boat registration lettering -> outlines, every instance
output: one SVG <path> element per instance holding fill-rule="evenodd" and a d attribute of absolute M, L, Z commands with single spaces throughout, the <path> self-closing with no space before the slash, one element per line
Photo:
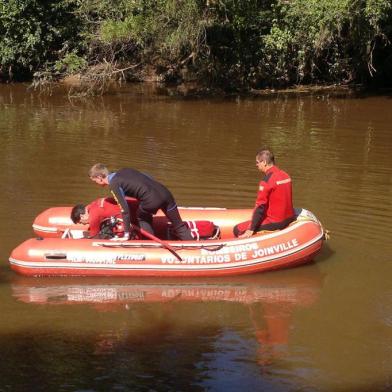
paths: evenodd
<path fill-rule="evenodd" d="M 200 264 L 223 263 L 227 263 L 231 261 L 230 255 L 227 254 L 223 255 L 219 255 L 197 256 L 185 256 L 181 261 L 172 256 L 165 256 L 161 257 L 161 262 L 164 264 Z"/>
<path fill-rule="evenodd" d="M 285 252 L 298 246 L 299 243 L 296 237 L 286 242 L 264 247 L 259 247 L 258 243 L 253 243 L 242 245 L 226 247 L 215 252 L 203 249 L 201 250 L 201 254 L 196 256 L 184 256 L 182 261 L 170 255 L 161 257 L 161 262 L 164 264 L 215 264 L 224 263 L 239 262 L 278 254 L 282 252 Z M 226 253 L 228 250 L 232 253 Z M 222 252 L 224 248 L 225 253 Z"/>
<path fill-rule="evenodd" d="M 230 245 L 224 246 L 220 249 L 216 250 L 201 249 L 201 254 L 203 255 L 220 254 L 228 254 L 245 252 L 254 250 L 259 248 L 257 242 L 256 242 L 251 243 L 238 245 Z"/>
<path fill-rule="evenodd" d="M 127 254 L 105 253 L 100 254 L 94 253 L 87 253 L 67 252 L 67 260 L 71 262 L 78 263 L 86 263 L 109 264 L 114 264 L 120 261 L 145 261 L 145 255 L 141 254 Z"/>
<path fill-rule="evenodd" d="M 289 250 L 299 245 L 298 239 L 294 238 L 286 242 L 278 244 L 263 248 L 258 249 L 253 252 L 251 256 L 252 258 L 256 258 L 266 256 L 272 255 Z"/>

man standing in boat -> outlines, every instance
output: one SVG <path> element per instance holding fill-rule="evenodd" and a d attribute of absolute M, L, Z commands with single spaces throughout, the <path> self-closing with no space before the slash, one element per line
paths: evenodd
<path fill-rule="evenodd" d="M 239 224 L 234 227 L 234 235 L 241 238 L 248 238 L 257 232 L 265 230 L 270 231 L 283 229 L 296 219 L 292 201 L 292 182 L 290 177 L 287 173 L 275 166 L 275 161 L 273 153 L 269 149 L 265 148 L 256 153 L 256 167 L 265 176 L 259 184 L 259 188 L 253 213 L 251 220 Z"/>
<path fill-rule="evenodd" d="M 166 187 L 145 174 L 134 169 L 128 168 L 121 169 L 116 172 L 110 173 L 107 167 L 100 163 L 96 163 L 89 171 L 89 176 L 92 181 L 101 186 L 108 186 L 114 198 L 120 206 L 124 224 L 124 235 L 120 240 L 128 240 L 130 236 L 131 223 L 129 207 L 126 201 L 125 196 L 131 197 L 137 199 L 139 203 L 136 213 L 136 217 L 140 227 L 150 234 L 154 234 L 152 224 L 154 215 L 160 208 L 171 223 L 176 237 L 181 240 L 193 240 L 191 233 L 185 222 L 183 222 L 178 211 L 176 203 L 172 194 Z"/>

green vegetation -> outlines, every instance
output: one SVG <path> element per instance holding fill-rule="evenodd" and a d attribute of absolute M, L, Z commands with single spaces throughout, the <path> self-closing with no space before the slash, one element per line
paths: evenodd
<path fill-rule="evenodd" d="M 88 81 L 102 85 L 111 79 L 140 80 L 151 79 L 174 83 L 194 81 L 200 86 L 220 88 L 231 91 L 290 86 L 296 84 L 337 84 L 359 83 L 383 86 L 392 85 L 392 2 L 387 0 L 8 0 L 0 0 L 0 81 L 59 78 L 78 73 Z"/>
<path fill-rule="evenodd" d="M 46 0 L 0 0 L 0 79 L 14 79 L 18 80 L 30 78 L 34 72 L 45 68 L 54 61 L 64 57 L 77 46 L 84 43 L 77 37 L 83 31 L 79 19 L 72 14 L 75 9 L 74 4 L 68 1 Z"/>

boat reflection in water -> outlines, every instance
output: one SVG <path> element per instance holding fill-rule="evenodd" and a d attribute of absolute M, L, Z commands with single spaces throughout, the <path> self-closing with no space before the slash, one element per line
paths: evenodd
<path fill-rule="evenodd" d="M 202 303 L 209 304 L 222 302 L 243 304 L 249 317 L 251 327 L 259 344 L 258 355 L 259 363 L 264 365 L 283 355 L 287 348 L 293 313 L 298 308 L 309 307 L 317 302 L 323 283 L 324 277 L 314 264 L 304 268 L 238 277 L 178 280 L 174 279 L 108 278 L 40 278 L 18 277 L 12 284 L 13 296 L 18 300 L 26 303 L 50 305 L 70 305 L 81 304 L 93 306 L 96 311 L 117 312 L 130 310 L 135 311 L 139 309 L 133 306 L 137 303 L 169 303 L 173 305 L 183 303 Z M 210 312 L 207 318 L 217 318 L 217 313 Z M 221 306 L 219 312 L 225 312 Z"/>

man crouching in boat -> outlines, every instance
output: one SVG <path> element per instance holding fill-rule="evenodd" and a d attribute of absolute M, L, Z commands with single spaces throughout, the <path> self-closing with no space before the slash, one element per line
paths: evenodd
<path fill-rule="evenodd" d="M 119 206 L 113 198 L 100 198 L 87 205 L 82 204 L 78 204 L 74 206 L 71 212 L 71 219 L 75 224 L 79 223 L 90 226 L 88 232 L 84 232 L 84 236 L 87 238 L 102 238 L 107 237 L 107 235 L 112 233 L 104 233 L 103 227 L 107 224 L 111 225 L 116 222 L 118 222 L 118 218 L 121 218 L 121 211 Z M 127 198 L 126 200 L 131 216 L 131 220 L 134 224 L 136 221 L 136 217 L 135 213 L 137 208 L 138 203 L 136 199 Z M 112 232 L 114 228 L 110 227 Z"/>
<path fill-rule="evenodd" d="M 265 148 L 256 153 L 256 166 L 259 171 L 265 175 L 259 185 L 255 206 L 251 220 L 236 225 L 233 230 L 235 236 L 242 238 L 248 238 L 257 232 L 265 230 L 268 231 L 279 230 L 288 226 L 291 222 L 295 220 L 295 214 L 292 201 L 292 184 L 290 176 L 287 173 L 275 166 L 275 161 L 273 153 L 269 149 Z"/>
<path fill-rule="evenodd" d="M 124 196 L 131 197 L 137 199 L 139 203 L 136 213 L 136 217 L 139 225 L 142 230 L 153 235 L 154 233 L 152 225 L 153 220 L 153 216 L 160 208 L 172 225 L 174 233 L 179 240 L 194 240 L 186 223 L 182 221 L 174 197 L 166 187 L 149 176 L 134 169 L 128 168 L 124 168 L 116 172 L 110 173 L 106 166 L 100 163 L 96 163 L 89 171 L 89 176 L 92 181 L 101 186 L 108 186 L 114 198 L 120 206 L 124 224 L 124 236 L 119 240 L 125 240 L 129 239 L 131 226 L 129 209 Z"/>

